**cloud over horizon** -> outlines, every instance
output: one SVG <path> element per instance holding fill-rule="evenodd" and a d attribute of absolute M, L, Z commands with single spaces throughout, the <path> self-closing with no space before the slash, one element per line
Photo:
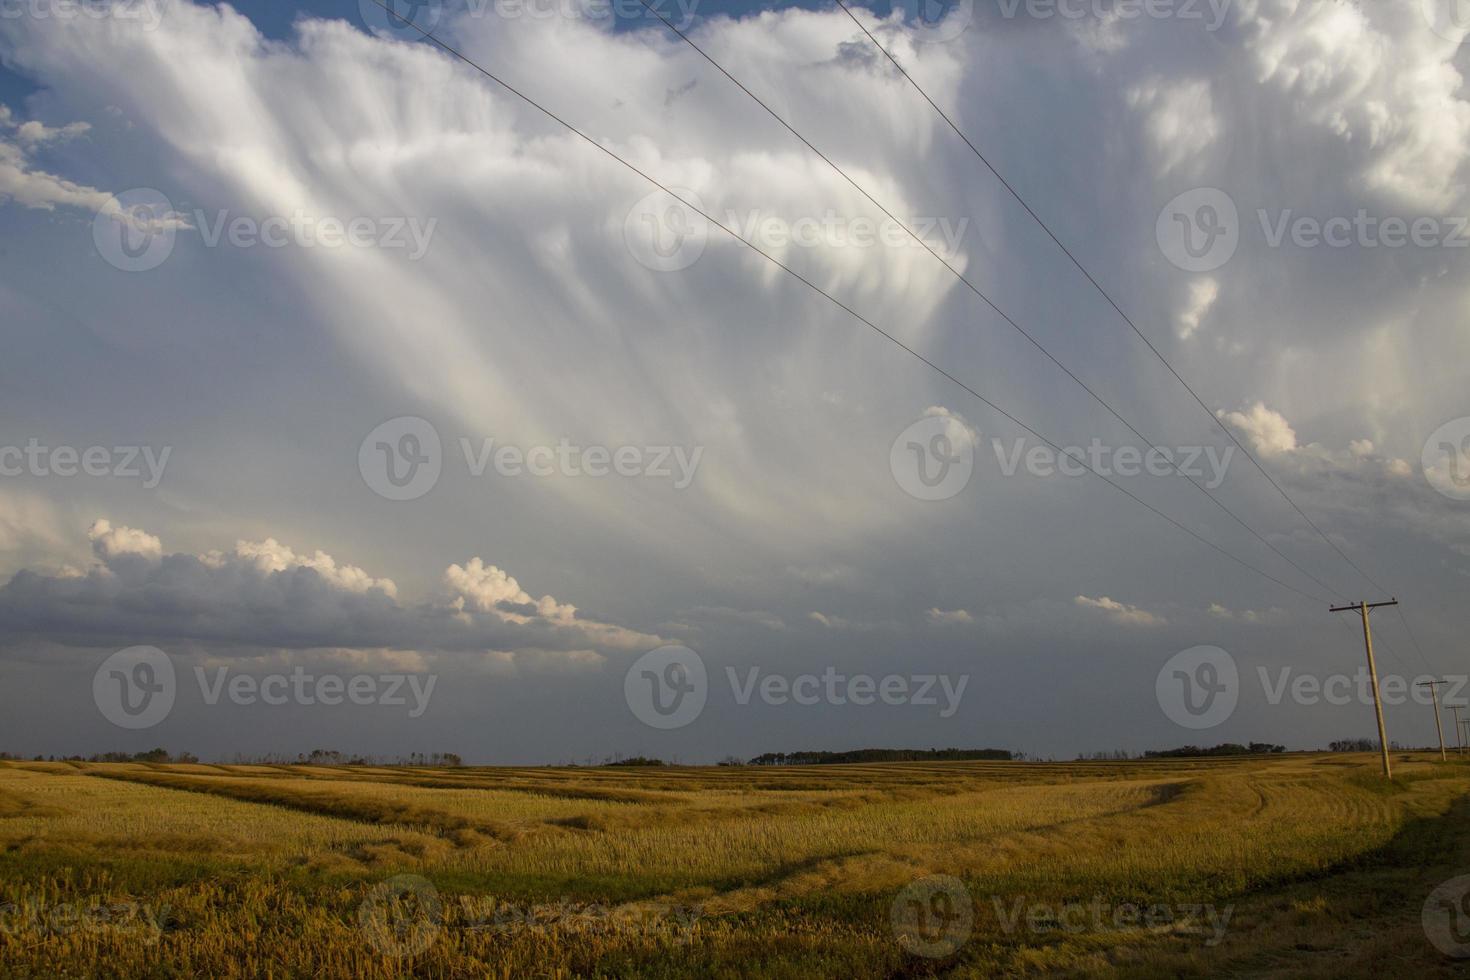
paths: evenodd
<path fill-rule="evenodd" d="M 113 476 L 0 474 L 0 669 L 26 670 L 38 651 L 177 642 L 202 656 L 392 656 L 547 676 L 476 737 L 491 746 L 518 707 L 530 715 L 662 641 L 694 643 L 712 667 L 982 670 L 1022 691 L 1043 671 L 1059 688 L 1047 703 L 978 703 L 949 730 L 875 724 L 875 740 L 985 742 L 993 726 L 1045 751 L 1073 751 L 1056 720 L 1100 695 L 1139 708 L 1098 737 L 1159 743 L 1176 734 L 1152 707 L 1153 660 L 1207 641 L 1269 657 L 1336 663 L 1342 640 L 1319 631 L 1321 607 L 1233 564 L 1090 477 L 1003 475 L 991 447 L 1021 430 L 718 230 L 692 225 L 677 268 L 640 236 L 670 203 L 606 156 L 433 46 L 378 39 L 356 21 L 303 14 L 269 34 L 260 8 L 175 0 L 151 30 L 113 18 L 0 21 L 0 59 L 27 88 L 0 91 L 0 218 L 11 246 L 0 288 L 7 362 L 0 366 L 0 447 L 169 447 L 169 468 L 155 488 Z M 1460 583 L 1470 572 L 1470 506 L 1441 492 L 1460 457 L 1424 474 L 1426 440 L 1447 421 L 1466 416 L 1468 248 L 1300 246 L 1273 231 L 1300 219 L 1451 220 L 1470 212 L 1470 54 L 1426 26 L 1416 0 L 1363 4 L 1232 3 L 1218 31 L 1172 18 L 1009 19 L 984 2 L 955 41 L 915 44 L 893 16 L 857 11 L 1200 394 L 1201 408 L 840 10 L 783 9 L 698 19 L 691 36 L 897 216 L 956 234 L 953 265 L 1159 445 L 1227 450 L 1226 425 L 1343 551 L 1407 599 L 1426 653 L 1449 649 L 1462 633 Z M 620 31 L 584 19 L 447 15 L 439 35 L 615 152 L 761 240 L 775 257 L 1061 445 L 1139 443 L 924 250 L 906 242 L 859 245 L 850 233 L 885 216 L 680 41 L 655 25 Z M 509 477 L 475 470 L 473 447 L 664 446 L 703 454 L 688 485 L 619 476 Z M 1216 494 L 1274 545 L 1345 594 L 1368 588 L 1243 459 L 1233 459 Z M 387 419 L 425 418 L 441 438 L 442 476 L 420 500 L 386 500 L 365 483 L 356 462 L 363 438 Z M 424 249 L 239 245 L 209 230 L 294 217 L 435 222 Z M 1238 211 L 1235 253 L 1209 272 L 1185 272 L 1160 247 L 1157 222 L 1170 199 L 1200 187 L 1222 191 Z M 1318 589 L 1178 478 L 1143 477 L 1123 485 L 1201 535 L 1307 592 Z M 129 220 L 118 196 L 142 187 L 166 197 L 172 253 L 150 272 L 124 273 L 100 254 L 92 219 Z M 892 444 L 913 423 L 936 419 L 975 472 L 950 499 L 915 500 L 890 470 Z M 794 725 L 760 735 L 836 739 L 851 726 Z M 569 754 L 600 740 L 591 721 L 554 735 Z M 729 720 L 700 743 L 715 753 L 751 729 Z M 1410 638 L 1393 624 L 1384 645 L 1410 658 Z"/>

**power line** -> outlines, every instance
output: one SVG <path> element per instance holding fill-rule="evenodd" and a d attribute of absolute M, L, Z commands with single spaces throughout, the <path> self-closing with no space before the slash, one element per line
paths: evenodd
<path fill-rule="evenodd" d="M 1421 649 L 1407 616 L 1403 611 L 1403 606 L 1396 606 L 1395 609 L 1411 641 L 1412 647 L 1422 663 L 1433 673 L 1433 671 Z"/>
<path fill-rule="evenodd" d="M 683 30 L 648 0 L 639 0 L 640 4 L 657 18 L 810 151 L 817 156 L 949 271 L 960 282 L 1038 350 L 1116 419 L 1153 450 L 1160 448 L 1030 333 L 993 301 L 969 279 L 834 161 L 709 54 Z M 1184 477 L 1222 511 L 1300 573 L 1330 594 L 1344 594 L 1308 571 L 1278 548 L 1194 478 L 1182 470 L 1165 454 L 1171 470 Z"/>
<path fill-rule="evenodd" d="M 895 57 L 856 16 L 845 0 L 835 0 L 853 22 L 967 146 L 1046 234 L 1185 389 L 1216 426 L 1222 430 L 1282 497 L 1324 541 L 1374 588 L 1386 592 L 1314 522 L 1268 472 L 1250 451 L 1207 405 L 1194 389 L 1086 268 L 1004 176 L 990 162 L 975 144 L 935 102 Z"/>
<path fill-rule="evenodd" d="M 1117 411 L 1090 386 L 1055 356 L 1028 331 L 1024 328 L 994 302 L 967 277 L 957 269 L 942 255 L 920 236 L 905 222 L 894 214 L 889 208 L 879 201 L 864 187 L 853 178 L 840 166 L 798 130 L 787 120 L 773 109 L 768 103 L 755 94 L 752 90 L 714 58 L 685 31 L 678 26 L 648 0 L 639 0 L 640 4 L 657 18 L 672 32 L 687 44 L 707 62 L 776 121 L 795 138 L 876 207 L 890 220 L 902 228 L 911 239 L 922 247 L 973 293 L 983 301 L 1009 325 L 1019 333 L 1060 369 L 1100 405 L 1125 426 L 1137 437 L 1154 449 L 1160 448 L 1146 436 L 1132 423 Z M 1331 594 L 1342 595 L 1341 591 L 1332 587 L 1304 568 L 1274 545 L 1221 501 L 1204 486 L 1177 467 L 1170 458 L 1170 468 L 1179 475 L 1183 476 L 1197 489 L 1203 493 L 1220 509 L 1248 531 L 1258 540 L 1274 553 L 1280 557 L 1300 573 Z M 1053 239 L 1056 243 L 1093 283 L 1101 291 L 1101 286 L 1097 284 L 1060 241 L 1052 235 Z M 993 172 L 1029 212 L 1032 211 L 997 171 L 991 168 Z M 1396 662 L 1400 660 L 1386 638 L 1381 638 L 1380 643 L 1392 659 Z M 1418 648 L 1417 641 L 1413 640 L 1416 653 L 1424 666 L 1432 672 L 1432 669 Z M 1412 641 L 1413 634 L 1403 613 L 1401 607 L 1395 607 L 1409 632 Z M 1038 216 L 1031 212 L 1034 219 L 1051 235 L 1050 229 L 1046 227 Z M 1234 437 L 1227 429 L 1236 445 L 1249 456 L 1249 452 Z M 981 154 L 981 159 L 989 167 L 988 161 Z M 1218 425 L 1218 420 L 1212 414 L 1212 418 Z M 1111 298 L 1104 294 L 1111 304 Z M 963 133 L 959 133 L 962 139 L 965 138 Z M 898 66 L 901 72 L 903 66 Z M 951 127 L 954 128 L 954 124 L 950 122 Z M 850 9 L 847 13 L 852 16 Z M 1258 469 L 1260 464 L 1256 462 Z M 1269 480 L 1269 474 L 1265 474 Z M 1322 533 L 1318 528 L 1318 534 Z M 870 40 L 873 35 L 869 34 Z M 980 151 L 976 150 L 978 156 Z M 1301 515 L 1306 518 L 1305 514 Z"/>
<path fill-rule="evenodd" d="M 855 14 L 846 0 L 834 0 L 851 20 L 973 153 L 1140 339 L 1154 356 L 1164 365 L 1217 427 L 1222 430 L 1277 492 L 1322 540 L 1372 587 L 1380 592 L 1388 592 L 1324 532 L 1271 475 L 1254 455 L 1209 407 L 1172 364 L 1040 216 L 974 143 L 916 81 L 887 47 L 883 45 Z M 1418 645 L 1406 615 L 1399 609 L 1399 615 L 1409 633 L 1414 649 L 1428 669 L 1429 665 Z"/>
<path fill-rule="evenodd" d="M 924 355 L 885 330 L 802 275 L 695 205 L 689 202 L 658 180 L 575 126 L 454 48 L 393 11 L 385 0 L 372 0 L 393 17 L 409 25 L 428 41 L 475 70 L 587 143 L 700 216 L 857 320 L 1059 453 L 1074 460 L 1112 487 L 1187 534 L 1245 568 L 1280 586 L 1315 602 L 1323 600 L 1260 569 L 1233 554 L 1141 498 L 1088 464 L 1082 456 L 1068 451 L 1018 418 Z"/>

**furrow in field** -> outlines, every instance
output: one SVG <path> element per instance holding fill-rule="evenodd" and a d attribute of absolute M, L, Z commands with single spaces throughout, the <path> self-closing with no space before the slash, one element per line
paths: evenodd
<path fill-rule="evenodd" d="M 509 822 L 476 817 L 393 798 L 366 792 L 347 792 L 344 787 L 321 789 L 312 784 L 250 779 L 179 775 L 138 768 L 103 771 L 89 770 L 88 775 L 164 788 L 224 797 L 240 802 L 276 806 L 299 811 L 381 825 L 400 825 L 425 828 L 460 847 L 469 847 L 494 841 L 504 842 L 516 840 L 533 828 L 517 826 Z"/>
<path fill-rule="evenodd" d="M 99 779 L 75 772 L 22 772 L 0 769 L 0 796 L 20 802 L 19 810 L 0 822 L 0 851 L 22 858 L 33 853 L 63 858 L 79 866 L 101 857 L 111 860 L 142 857 L 149 862 L 168 860 L 260 866 L 303 866 L 329 868 L 419 864 L 453 848 L 440 838 L 405 825 L 370 823 L 314 813 L 304 813 L 120 779 Z"/>

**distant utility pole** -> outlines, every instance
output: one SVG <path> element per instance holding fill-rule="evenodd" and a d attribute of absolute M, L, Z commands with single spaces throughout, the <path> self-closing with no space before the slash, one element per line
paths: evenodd
<path fill-rule="evenodd" d="M 1455 718 L 1455 726 L 1457 738 L 1457 754 L 1463 754 L 1464 750 L 1464 734 L 1462 726 L 1466 722 L 1461 722 L 1459 715 L 1460 706 L 1450 706 Z"/>
<path fill-rule="evenodd" d="M 1389 754 L 1389 746 L 1386 734 L 1379 691 L 1379 684 L 1371 637 L 1369 621 L 1370 610 L 1381 607 L 1398 605 L 1396 598 L 1389 601 L 1374 603 L 1363 601 L 1356 604 L 1329 608 L 1331 612 L 1354 610 L 1360 612 L 1372 687 L 1377 725 L 1380 740 L 1383 774 L 1388 779 L 1392 778 Z"/>
<path fill-rule="evenodd" d="M 1439 739 L 1442 762 L 1447 761 L 1446 751 L 1437 699 L 1437 687 L 1448 682 L 1442 680 L 1435 680 L 1427 682 L 1420 682 L 1418 686 L 1430 688 L 1434 710 L 1437 732 Z"/>

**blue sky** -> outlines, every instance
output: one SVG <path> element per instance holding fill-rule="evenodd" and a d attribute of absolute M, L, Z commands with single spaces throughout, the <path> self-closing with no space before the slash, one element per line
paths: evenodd
<path fill-rule="evenodd" d="M 691 759 L 861 745 L 993 745 L 1047 755 L 1237 739 L 1310 746 L 1371 733 L 1371 709 L 1276 695 L 1283 676 L 1354 674 L 1362 644 L 1327 602 L 1378 596 L 1339 550 L 1405 603 L 1413 636 L 1394 612 L 1380 614 L 1385 670 L 1405 677 L 1458 672 L 1470 533 L 1460 475 L 1469 447 L 1464 223 L 1470 128 L 1461 37 L 1408 0 L 1377 5 L 1191 4 L 1132 19 L 1086 3 L 1064 18 L 1032 3 L 975 3 L 929 21 L 879 7 L 859 14 L 1199 393 L 1202 408 L 841 9 L 698 4 L 690 36 L 873 196 L 881 210 L 675 36 L 590 18 L 444 10 L 437 34 L 1053 441 L 1074 447 L 1186 532 L 1090 475 L 1066 475 L 1036 438 L 689 210 L 438 49 L 374 35 L 354 4 L 221 8 L 175 0 L 149 27 L 123 17 L 0 19 L 0 325 L 0 696 L 7 742 L 25 754 L 168 746 L 202 753 L 458 751 L 472 761 L 545 762 L 619 752 Z M 436 700 L 424 714 L 205 703 L 192 678 L 221 667 L 254 677 L 295 669 L 433 674 Z M 743 703 L 729 678 L 761 674 L 968 677 L 959 706 Z M 94 704 L 93 680 L 110 654 L 144 644 L 167 652 L 184 681 L 175 713 L 147 731 L 119 730 Z M 646 652 L 673 644 L 699 652 L 710 678 L 704 714 L 674 732 L 643 724 L 623 687 Z M 1237 672 L 1237 708 L 1207 729 L 1181 727 L 1164 705 L 1176 655 L 1204 646 L 1226 651 Z M 1148 447 L 979 298 L 962 275 L 1206 488 L 1127 464 Z M 1433 736 L 1428 707 L 1392 705 L 1390 735 L 1422 745 Z M 55 450 L 99 450 L 97 475 L 57 473 Z M 1332 540 L 1324 541 L 1238 451 L 1223 424 Z M 931 244 L 919 248 L 884 208 Z"/>

